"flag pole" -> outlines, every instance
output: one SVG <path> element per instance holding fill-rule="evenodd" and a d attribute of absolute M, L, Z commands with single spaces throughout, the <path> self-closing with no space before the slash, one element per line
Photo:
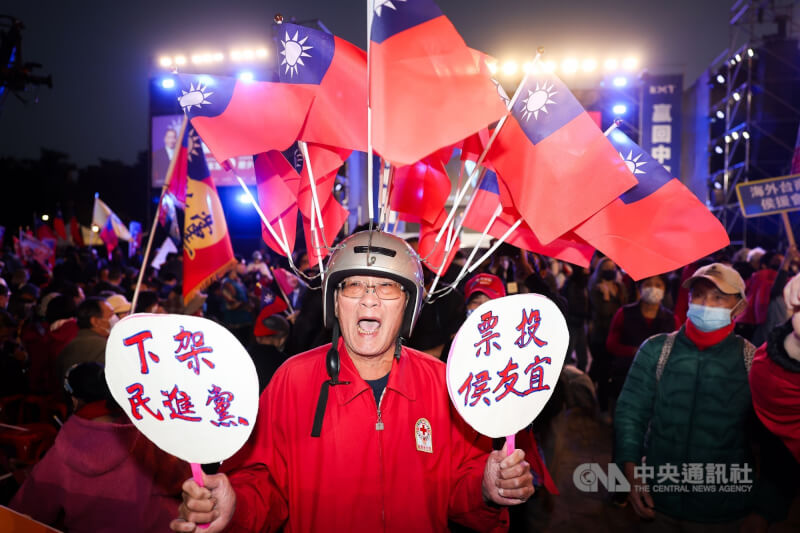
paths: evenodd
<path fill-rule="evenodd" d="M 313 244 L 318 262 L 318 266 L 320 274 L 320 282 L 324 281 L 324 269 L 321 256 L 319 243 L 319 239 L 317 233 L 317 229 L 315 223 L 315 218 L 313 215 L 311 218 L 311 231 L 313 240 Z"/>
<path fill-rule="evenodd" d="M 290 300 L 283 289 L 277 281 L 273 267 L 271 265 L 267 265 L 271 275 L 274 283 L 278 288 L 281 295 L 287 304 L 290 311 L 290 313 L 294 313 L 294 309 Z"/>
<path fill-rule="evenodd" d="M 429 303 L 433 300 L 431 298 L 436 289 L 436 287 L 440 279 L 447 261 L 447 256 L 449 252 L 445 247 L 441 262 L 439 266 L 435 277 L 428 292 L 428 296 L 426 299 L 427 303 Z M 451 230 L 453 225 L 452 221 L 448 225 Z M 435 243 L 433 249 L 434 251 L 439 243 Z M 443 245 L 447 245 L 446 241 Z"/>
<path fill-rule="evenodd" d="M 302 141 L 297 141 L 303 155 L 308 173 L 312 196 L 312 215 L 317 217 L 319 227 L 322 231 L 322 237 L 323 243 L 326 247 L 328 246 L 324 232 L 324 222 L 322 218 L 315 180 L 312 169 L 311 161 L 309 155 L 306 142 Z"/>
<path fill-rule="evenodd" d="M 489 221 L 485 227 L 478 241 L 471 252 L 460 272 L 456 277 L 456 284 L 462 280 L 466 275 L 467 271 L 476 255 L 478 250 L 486 237 L 492 226 L 502 212 L 502 205 L 498 205 Z"/>
<path fill-rule="evenodd" d="M 367 180 L 368 212 L 371 230 L 374 216 L 373 195 L 373 164 L 372 129 L 372 118 L 370 102 L 371 62 L 371 48 L 370 44 L 371 38 L 371 25 L 372 21 L 374 0 L 367 0 L 367 51 L 367 118 Z"/>
<path fill-rule="evenodd" d="M 482 164 L 498 134 L 510 115 L 507 114 L 501 118 L 494 130 L 483 151 L 476 162 L 476 166 L 472 171 L 463 187 L 459 190 L 446 220 L 436 237 L 434 242 L 439 242 L 443 235 L 444 229 L 453 217 L 464 196 L 469 188 L 473 178 L 475 177 L 477 170 Z M 520 94 L 528 79 L 529 74 L 527 71 L 507 106 L 508 111 L 511 112 Z M 542 53 L 540 48 L 532 63 L 537 64 Z"/>
<path fill-rule="evenodd" d="M 495 243 L 486 253 L 467 270 L 467 273 L 471 273 L 491 255 L 519 226 L 523 222 L 523 218 L 519 217 L 512 225 Z"/>
<path fill-rule="evenodd" d="M 275 232 L 266 216 L 261 209 L 256 200 L 242 178 L 237 175 L 235 177 L 244 191 L 248 199 L 255 209 L 264 225 L 265 225 L 271 236 L 281 247 L 286 255 L 290 258 L 290 252 L 288 248 L 288 243 L 281 240 Z"/>
<path fill-rule="evenodd" d="M 172 179 L 173 171 L 177 161 L 177 157 L 173 156 L 170 162 L 162 189 L 148 237 L 147 245 L 143 256 L 143 260 L 140 268 L 131 304 L 131 314 L 135 313 L 144 273 L 147 267 L 149 255 L 152 247 L 155 231 L 163 201 Z M 188 121 L 188 116 L 185 115 L 178 138 L 182 140 Z"/>

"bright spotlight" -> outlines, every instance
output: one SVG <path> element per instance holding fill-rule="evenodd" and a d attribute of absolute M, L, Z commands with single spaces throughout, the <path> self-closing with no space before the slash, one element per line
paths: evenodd
<path fill-rule="evenodd" d="M 175 80 L 172 78 L 165 78 L 161 80 L 161 85 L 163 89 L 173 89 L 175 86 Z"/>
<path fill-rule="evenodd" d="M 612 82 L 615 87 L 621 88 L 627 86 L 628 82 L 628 79 L 624 76 L 615 76 Z"/>
<path fill-rule="evenodd" d="M 536 63 L 533 61 L 528 61 L 523 64 L 523 72 L 527 74 L 534 73 L 538 73 L 538 68 L 536 67 Z"/>
<path fill-rule="evenodd" d="M 258 48 L 260 49 L 256 50 L 256 55 L 259 59 L 263 59 L 267 57 L 268 55 L 268 50 L 265 48 Z"/>
<path fill-rule="evenodd" d="M 735 59 L 731 58 L 729 62 L 731 66 L 735 66 L 736 64 L 736 63 Z"/>
<path fill-rule="evenodd" d="M 254 76 L 253 72 L 249 71 L 243 71 L 238 75 L 238 79 L 241 81 L 246 82 L 250 82 L 254 81 Z"/>
<path fill-rule="evenodd" d="M 204 56 L 200 55 L 201 54 L 191 55 L 191 62 L 194 64 L 202 64 L 204 61 Z"/>
<path fill-rule="evenodd" d="M 254 51 L 250 49 L 248 49 L 242 52 L 242 58 L 249 61 L 253 59 L 255 55 Z"/>
<path fill-rule="evenodd" d="M 544 72 L 551 72 L 555 71 L 556 65 L 555 61 L 551 60 L 547 60 L 547 61 L 542 62 L 542 68 Z"/>
<path fill-rule="evenodd" d="M 516 61 L 508 60 L 510 61 L 505 61 L 502 67 L 503 73 L 504 75 L 509 76 L 515 75 L 518 69 L 518 65 Z"/>
<path fill-rule="evenodd" d="M 562 63 L 562 69 L 564 73 L 568 74 L 572 74 L 577 72 L 579 64 L 577 60 L 573 58 L 568 58 L 570 59 L 565 59 Z"/>
<path fill-rule="evenodd" d="M 234 50 L 230 52 L 230 59 L 233 61 L 239 61 L 242 59 L 242 55 L 240 51 L 238 50 Z"/>
<path fill-rule="evenodd" d="M 594 58 L 589 58 L 582 61 L 582 70 L 587 73 L 595 71 L 597 67 L 597 62 Z"/>
<path fill-rule="evenodd" d="M 732 96 L 735 101 L 739 101 L 741 100 L 741 96 L 738 92 L 734 92 L 732 95 Z"/>
<path fill-rule="evenodd" d="M 622 115 L 626 113 L 627 111 L 627 106 L 624 104 L 617 104 L 613 106 L 612 111 L 615 115 Z"/>
<path fill-rule="evenodd" d="M 100 229 L 99 225 L 93 224 L 91 226 L 91 231 L 94 233 L 99 233 Z"/>
<path fill-rule="evenodd" d="M 754 50 L 752 48 L 748 48 L 747 51 L 748 58 L 749 57 L 754 57 Z"/>
<path fill-rule="evenodd" d="M 720 84 L 724 84 L 725 82 L 725 78 L 722 74 L 718 74 L 716 77 L 716 81 Z"/>
<path fill-rule="evenodd" d="M 723 154 L 724 150 L 723 149 L 720 145 L 716 145 L 714 149 L 717 154 Z"/>
<path fill-rule="evenodd" d="M 714 188 L 718 190 L 721 190 L 722 188 L 722 183 L 718 182 L 720 181 L 715 181 L 714 184 Z"/>
<path fill-rule="evenodd" d="M 178 65 L 185 65 L 186 63 L 186 57 L 181 55 L 177 56 L 175 56 L 174 61 L 175 64 Z"/>
<path fill-rule="evenodd" d="M 724 139 L 726 144 L 730 144 L 732 140 L 730 135 L 725 135 Z"/>
<path fill-rule="evenodd" d="M 241 193 L 238 197 L 238 201 L 243 204 L 249 204 L 250 200 L 249 195 L 245 193 Z"/>
<path fill-rule="evenodd" d="M 742 134 L 742 136 L 745 140 L 750 139 L 750 135 L 748 131 L 743 131 Z"/>
<path fill-rule="evenodd" d="M 739 136 L 739 134 L 737 131 L 733 131 L 732 133 L 731 131 L 731 138 L 734 140 L 738 140 Z"/>
<path fill-rule="evenodd" d="M 604 61 L 604 67 L 605 69 L 610 71 L 615 70 L 618 68 L 619 64 L 618 60 L 615 58 L 609 58 Z"/>
<path fill-rule="evenodd" d="M 723 111 L 721 110 L 717 110 L 716 113 L 716 117 L 720 119 L 724 119 L 725 117 L 725 115 Z"/>
<path fill-rule="evenodd" d="M 631 56 L 624 59 L 622 65 L 625 70 L 627 70 L 631 71 L 636 69 L 638 65 L 638 61 L 637 58 Z"/>
<path fill-rule="evenodd" d="M 213 60 L 219 62 L 219 61 L 223 61 L 225 56 L 224 55 L 222 52 L 217 52 L 213 54 Z"/>
<path fill-rule="evenodd" d="M 43 214 L 41 217 L 42 221 L 46 221 L 45 222 L 49 221 L 50 218 L 48 214 Z"/>
<path fill-rule="evenodd" d="M 742 61 L 742 59 L 741 55 L 737 53 L 734 57 L 735 61 L 738 63 Z"/>
<path fill-rule="evenodd" d="M 172 58 L 168 56 L 162 56 L 159 60 L 159 65 L 164 68 L 168 68 L 172 66 L 173 62 Z"/>
<path fill-rule="evenodd" d="M 498 69 L 497 63 L 493 61 L 489 62 L 486 62 L 487 67 L 492 75 L 496 74 Z"/>

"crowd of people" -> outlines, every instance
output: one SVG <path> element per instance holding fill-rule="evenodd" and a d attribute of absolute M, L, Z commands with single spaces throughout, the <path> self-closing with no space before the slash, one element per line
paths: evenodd
<path fill-rule="evenodd" d="M 597 254 L 587 269 L 504 245 L 462 283 L 423 306 L 423 295 L 435 276 L 415 258 L 416 241 L 375 233 L 367 245 L 385 249 L 369 269 L 346 256 L 363 233 L 355 233 L 334 251 L 324 283 L 302 253 L 294 257 L 295 272 L 290 272 L 285 258 L 257 251 L 186 303 L 182 291 L 183 263 L 180 254 L 171 254 L 160 268 L 146 270 L 134 309 L 132 304 L 141 256 L 125 257 L 117 247 L 108 259 L 100 248 L 62 249 L 52 269 L 33 261 L 26 263 L 8 247 L 0 255 L 0 472 L 6 473 L 0 503 L 67 531 L 162 531 L 171 523 L 175 531 L 194 531 L 197 523 L 212 522 L 209 531 L 278 529 L 305 530 L 352 530 L 360 519 L 369 529 L 425 524 L 424 530 L 510 527 L 519 531 L 529 530 L 529 514 L 545 512 L 536 502 L 559 493 L 548 471 L 550 421 L 562 410 L 578 406 L 614 429 L 613 454 L 633 490 L 609 498 L 618 506 L 629 505 L 652 531 L 712 530 L 762 529 L 786 517 L 797 483 L 792 481 L 800 456 L 800 351 L 798 310 L 800 255 L 793 246 L 783 252 L 754 249 L 725 250 L 676 271 L 634 282 L 612 259 Z M 206 317 L 227 327 L 248 350 L 256 367 L 262 399 L 254 437 L 232 461 L 207 467 L 206 489 L 186 480 L 189 468 L 152 446 L 129 422 L 111 396 L 103 377 L 106 338 L 116 322 L 133 312 L 186 314 Z M 547 408 L 517 440 L 521 450 L 505 458 L 501 444 L 475 435 L 451 409 L 443 379 L 444 366 L 431 363 L 447 360 L 453 338 L 466 317 L 487 300 L 527 291 L 547 296 L 562 310 L 571 333 L 566 366 Z M 417 397 L 417 404 L 436 406 L 429 425 L 454 428 L 433 438 L 449 451 L 419 464 L 398 446 L 390 445 L 396 457 L 374 463 L 362 451 L 380 436 L 353 423 L 376 408 L 384 439 L 401 439 L 380 416 L 422 417 L 400 402 Z M 686 465 L 734 465 L 751 467 L 752 490 L 735 494 L 648 490 L 647 467 L 653 470 L 650 485 L 665 468 L 677 468 L 673 485 L 685 480 Z M 467 255 L 462 249 L 442 278 L 452 284 Z M 388 484 L 397 501 L 380 501 L 381 490 L 362 486 Z M 352 509 L 358 501 L 384 510 L 375 516 Z M 277 409 L 274 405 L 289 398 L 292 407 Z M 358 445 L 344 445 L 346 432 Z"/>

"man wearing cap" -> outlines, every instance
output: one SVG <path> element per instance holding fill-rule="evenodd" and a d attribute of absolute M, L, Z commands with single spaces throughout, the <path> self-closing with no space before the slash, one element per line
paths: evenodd
<path fill-rule="evenodd" d="M 130 313 L 131 308 L 131 304 L 124 295 L 120 294 L 114 294 L 105 299 L 106 301 L 111 307 L 118 319 L 122 319 Z"/>
<path fill-rule="evenodd" d="M 506 292 L 505 287 L 501 279 L 496 275 L 485 273 L 479 273 L 466 282 L 465 289 L 466 311 L 468 315 L 483 303 L 490 300 L 506 296 Z"/>
<path fill-rule="evenodd" d="M 631 485 L 629 500 L 635 512 L 646 521 L 645 530 L 660 531 L 720 531 L 737 530 L 742 525 L 766 527 L 766 519 L 772 511 L 765 490 L 757 478 L 749 440 L 752 417 L 748 372 L 755 350 L 752 344 L 733 333 L 733 320 L 745 307 L 745 283 L 733 268 L 720 263 L 712 263 L 697 270 L 683 285 L 689 289 L 688 321 L 677 332 L 655 335 L 644 342 L 638 351 L 619 397 L 614 422 L 616 436 L 615 459 Z"/>
<path fill-rule="evenodd" d="M 445 382 L 445 365 L 432 357 L 402 346 L 402 339 L 410 334 L 422 303 L 422 270 L 416 253 L 404 241 L 392 235 L 368 231 L 355 234 L 343 241 L 331 256 L 323 285 L 324 324 L 333 328 L 333 343 L 291 358 L 278 370 L 262 396 L 253 435 L 243 449 L 221 468 L 227 473 L 204 477 L 204 489 L 189 479 L 184 485 L 184 503 L 179 507 L 180 518 L 169 524 L 174 531 L 195 531 L 196 524 L 210 522 L 207 532 L 238 531 L 446 531 L 450 520 L 478 530 L 492 530 L 505 516 L 501 506 L 524 502 L 533 494 L 532 477 L 521 449 L 508 455 L 500 451 L 491 452 L 491 442 L 467 426 L 450 403 Z"/>

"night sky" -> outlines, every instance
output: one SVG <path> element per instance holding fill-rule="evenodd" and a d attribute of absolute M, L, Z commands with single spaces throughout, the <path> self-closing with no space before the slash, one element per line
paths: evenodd
<path fill-rule="evenodd" d="M 36 88 L 24 95 L 31 100 L 38 96 L 39 103 L 24 105 L 10 94 L 0 116 L 0 156 L 37 158 L 42 147 L 66 152 L 79 167 L 95 163 L 101 158 L 133 163 L 137 153 L 148 148 L 147 79 L 156 70 L 156 58 L 163 53 L 191 53 L 200 49 L 223 50 L 269 42 L 271 21 L 276 11 L 300 20 L 321 19 L 332 32 L 363 47 L 366 43 L 366 3 L 353 0 L 301 1 L 159 1 L 143 0 L 131 2 L 4 0 L 0 12 L 23 20 L 23 60 L 43 63 L 42 73 L 53 74 L 54 89 Z M 728 12 L 731 0 L 496 0 L 441 0 L 437 1 L 469 45 L 499 58 L 528 59 L 540 45 L 557 58 L 569 53 L 579 56 L 636 53 L 644 66 L 655 72 L 683 72 L 688 86 L 728 44 Z"/>

